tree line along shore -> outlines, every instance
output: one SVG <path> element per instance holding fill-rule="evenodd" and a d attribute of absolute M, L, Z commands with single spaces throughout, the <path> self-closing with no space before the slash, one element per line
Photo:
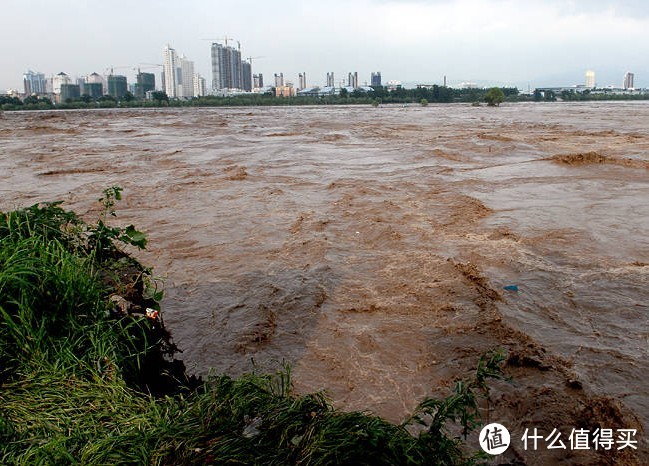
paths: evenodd
<path fill-rule="evenodd" d="M 139 99 L 129 93 L 118 99 L 108 94 L 95 99 L 87 95 L 57 103 L 45 96 L 29 96 L 23 99 L 11 96 L 0 96 L 0 109 L 5 111 L 20 110 L 80 109 L 107 108 L 174 107 L 265 106 L 334 105 L 366 105 L 428 103 L 491 103 L 490 94 L 494 89 L 498 89 L 502 94 L 500 102 L 611 101 L 649 100 L 649 93 L 619 94 L 615 93 L 565 90 L 560 92 L 535 90 L 532 94 L 521 94 L 517 88 L 497 88 L 484 89 L 480 88 L 458 89 L 442 86 L 435 85 L 410 89 L 400 87 L 390 90 L 384 87 L 376 87 L 370 92 L 359 90 L 349 92 L 344 88 L 338 95 L 313 96 L 277 97 L 270 93 L 231 95 L 233 96 L 207 96 L 184 100 L 178 99 L 171 99 L 163 92 L 153 92 L 150 99 Z"/>

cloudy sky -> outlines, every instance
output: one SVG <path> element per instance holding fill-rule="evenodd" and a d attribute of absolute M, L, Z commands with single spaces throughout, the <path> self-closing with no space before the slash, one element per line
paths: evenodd
<path fill-rule="evenodd" d="M 358 71 L 360 83 L 369 80 L 371 71 L 382 71 L 383 80 L 399 80 L 405 83 L 441 83 L 445 74 L 450 84 L 466 81 L 498 85 L 513 84 L 521 88 L 583 83 L 585 70 L 595 70 L 598 85 L 620 84 L 626 70 L 636 73 L 636 87 L 649 87 L 649 2 L 642 0 L 585 0 L 575 1 L 545 0 L 360 0 L 282 1 L 216 0 L 92 0 L 2 0 L 0 38 L 3 50 L 0 71 L 0 89 L 11 88 L 22 90 L 22 75 L 28 68 L 50 75 L 63 71 L 75 77 L 95 72 L 102 74 L 112 66 L 116 72 L 131 77 L 140 63 L 162 63 L 162 47 L 167 43 L 196 63 L 196 70 L 206 77 L 210 86 L 210 40 L 227 36 L 240 41 L 243 57 L 260 57 L 253 60 L 253 73 L 262 72 L 269 83 L 273 73 L 283 72 L 286 78 L 297 82 L 297 73 L 306 71 L 310 85 L 323 84 L 327 70 L 335 73 L 337 82 L 351 71 Z"/>

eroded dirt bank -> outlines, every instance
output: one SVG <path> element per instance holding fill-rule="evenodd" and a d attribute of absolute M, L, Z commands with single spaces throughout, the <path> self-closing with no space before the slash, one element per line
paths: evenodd
<path fill-rule="evenodd" d="M 58 198 L 91 219 L 98 214 L 93 202 L 104 188 L 117 183 L 125 188 L 125 201 L 118 208 L 118 222 L 138 224 L 149 235 L 150 247 L 140 258 L 166 277 L 166 324 L 171 329 L 189 367 L 204 374 L 210 367 L 235 374 L 251 369 L 251 357 L 262 368 L 282 360 L 291 362 L 299 391 L 327 389 L 338 405 L 351 409 L 369 409 L 394 421 L 401 421 L 424 395 L 445 395 L 457 377 L 469 373 L 483 351 L 503 346 L 509 353 L 507 372 L 513 382 L 495 384 L 489 417 L 510 427 L 515 441 L 506 459 L 521 458 L 534 465 L 561 458 L 568 464 L 612 462 L 634 464 L 649 463 L 646 434 L 639 431 L 640 454 L 595 455 L 592 451 L 522 451 L 520 437 L 525 428 L 560 429 L 566 438 L 572 428 L 645 428 L 649 420 L 649 389 L 645 381 L 649 368 L 649 238 L 649 129 L 649 107 L 644 103 L 619 104 L 519 105 L 495 109 L 454 106 L 394 108 L 320 108 L 204 109 L 5 113 L 0 120 L 0 210 Z M 518 292 L 503 289 L 516 284 Z"/>

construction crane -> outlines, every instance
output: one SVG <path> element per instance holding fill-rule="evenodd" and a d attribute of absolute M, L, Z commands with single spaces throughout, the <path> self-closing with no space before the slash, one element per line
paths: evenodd
<path fill-rule="evenodd" d="M 164 65 L 162 64 L 144 63 L 140 63 L 137 68 L 133 68 L 133 70 L 137 70 L 138 74 L 139 74 L 141 69 L 147 69 L 159 67 L 164 67 Z M 142 65 L 146 65 L 147 66 L 142 66 Z"/>
<path fill-rule="evenodd" d="M 265 56 L 258 56 L 256 57 L 248 57 L 246 58 L 251 65 L 252 67 L 252 64 L 253 60 L 265 58 Z"/>
<path fill-rule="evenodd" d="M 110 69 L 110 75 L 114 75 L 114 69 L 125 69 L 132 68 L 132 66 L 130 65 L 128 66 L 111 66 L 110 68 L 106 68 L 104 72 L 108 72 Z"/>
<path fill-rule="evenodd" d="M 228 41 L 230 40 L 234 40 L 233 38 L 229 37 L 228 38 L 226 33 L 226 36 L 222 38 L 212 39 L 200 39 L 202 40 L 215 42 L 218 41 L 224 41 L 226 48 L 228 45 Z"/>

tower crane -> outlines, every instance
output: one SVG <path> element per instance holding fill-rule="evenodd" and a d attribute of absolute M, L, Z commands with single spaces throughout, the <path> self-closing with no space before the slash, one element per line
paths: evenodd
<path fill-rule="evenodd" d="M 112 64 L 110 68 L 106 68 L 105 71 L 106 72 L 110 71 L 110 75 L 114 75 L 114 69 L 127 69 L 132 67 L 130 66 L 112 66 Z"/>
<path fill-rule="evenodd" d="M 147 69 L 159 67 L 164 67 L 164 65 L 163 64 L 145 63 L 140 63 L 137 68 L 134 68 L 132 69 L 135 70 L 137 69 L 138 73 L 140 73 L 140 70 L 143 69 Z M 146 65 L 147 66 L 142 66 L 142 65 Z"/>
<path fill-rule="evenodd" d="M 255 57 L 248 57 L 246 58 L 251 65 L 252 67 L 253 60 L 265 58 L 265 56 L 259 56 Z"/>
<path fill-rule="evenodd" d="M 202 40 L 215 42 L 218 41 L 224 41 L 226 48 L 228 45 L 228 41 L 231 40 L 235 40 L 232 38 L 227 36 L 227 33 L 224 38 L 209 39 L 200 39 Z"/>

